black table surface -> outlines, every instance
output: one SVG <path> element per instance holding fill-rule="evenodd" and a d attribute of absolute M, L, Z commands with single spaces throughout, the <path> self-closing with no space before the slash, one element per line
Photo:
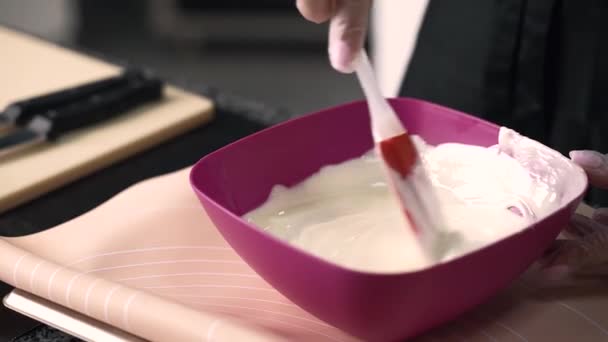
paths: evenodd
<path fill-rule="evenodd" d="M 250 118 L 256 115 L 246 111 L 247 104 L 238 105 L 240 112 L 235 112 L 233 103 L 232 110 L 222 106 L 216 109 L 216 116 L 213 121 L 144 152 L 96 172 L 70 184 L 10 211 L 0 215 L 0 234 L 4 236 L 20 236 L 45 230 L 87 212 L 136 182 L 186 167 L 193 164 L 204 155 L 236 140 L 266 127 L 265 123 Z M 32 329 L 35 323 L 2 308 L 0 314 L 3 319 L 0 329 L 6 324 L 31 329 L 13 337 L 13 341 L 23 342 L 28 341 L 78 341 L 71 337 L 46 326 L 37 325 Z M 0 294 L 4 295 L 10 288 L 5 284 L 0 283 Z"/>

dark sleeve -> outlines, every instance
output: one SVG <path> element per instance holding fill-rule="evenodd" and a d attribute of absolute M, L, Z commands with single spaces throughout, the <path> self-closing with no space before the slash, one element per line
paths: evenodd
<path fill-rule="evenodd" d="M 411 62 L 399 95 L 421 98 L 454 108 L 511 128 L 552 147 L 565 154 L 574 149 L 592 149 L 608 153 L 608 28 L 608 3 L 601 0 L 576 1 L 572 0 L 464 0 L 460 1 L 430 0 Z M 588 199 L 597 204 L 608 205 L 608 196 L 604 191 L 592 190 Z"/>

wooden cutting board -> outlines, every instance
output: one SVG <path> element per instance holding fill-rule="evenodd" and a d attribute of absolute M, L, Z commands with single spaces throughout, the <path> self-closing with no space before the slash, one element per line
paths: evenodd
<path fill-rule="evenodd" d="M 5 211 L 94 171 L 146 149 L 209 121 L 213 116 L 213 103 L 209 100 L 169 85 L 165 87 L 165 98 L 162 102 L 144 106 L 117 118 L 67 135 L 56 143 L 39 146 L 25 150 L 16 155 L 0 159 L 0 212 Z M 122 70 L 118 67 L 24 34 L 0 27 L 0 111 L 11 102 L 117 74 Z"/>

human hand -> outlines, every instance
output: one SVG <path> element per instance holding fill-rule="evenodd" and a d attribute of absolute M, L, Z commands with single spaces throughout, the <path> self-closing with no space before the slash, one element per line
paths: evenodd
<path fill-rule="evenodd" d="M 371 0 L 297 0 L 296 5 L 301 14 L 308 20 L 318 24 L 328 21 L 330 21 L 328 43 L 328 50 L 330 62 L 333 68 L 344 73 L 349 73 L 353 71 L 352 63 L 358 52 L 363 46 L 367 30 L 369 13 L 371 6 Z"/>
<path fill-rule="evenodd" d="M 578 278 L 583 278 L 608 276 L 608 208 L 595 209 L 591 217 L 578 214 L 574 214 L 569 225 L 564 231 L 565 239 L 558 239 L 541 260 L 541 271 L 546 280 L 561 282 Z M 594 151 L 574 151 L 570 153 L 571 159 L 585 170 L 588 176 L 590 185 L 603 189 L 608 189 L 608 156 Z"/>

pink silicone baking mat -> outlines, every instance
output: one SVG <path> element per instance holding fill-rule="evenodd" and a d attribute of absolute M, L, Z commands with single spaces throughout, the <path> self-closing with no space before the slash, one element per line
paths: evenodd
<path fill-rule="evenodd" d="M 226 243 L 208 219 L 190 188 L 187 169 L 135 185 L 89 213 L 52 229 L 31 236 L 0 239 L 0 279 L 16 287 L 146 339 L 160 341 L 279 341 L 350 341 L 354 339 L 303 311 L 280 294 L 253 272 Z M 535 270 L 531 270 L 491 300 L 456 320 L 416 339 L 422 341 L 608 341 L 608 289 L 601 283 L 586 284 L 574 289 L 553 289 L 539 288 L 532 279 Z"/>

